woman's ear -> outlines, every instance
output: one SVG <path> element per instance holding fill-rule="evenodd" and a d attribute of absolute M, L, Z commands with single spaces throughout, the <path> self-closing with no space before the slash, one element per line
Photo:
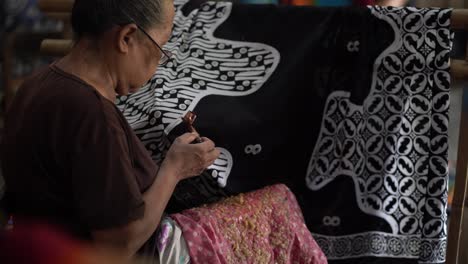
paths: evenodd
<path fill-rule="evenodd" d="M 138 27 L 134 24 L 129 24 L 119 28 L 117 32 L 117 47 L 120 52 L 124 53 L 128 53 L 129 51 L 130 46 L 135 44 L 136 42 L 137 44 L 137 35 Z"/>

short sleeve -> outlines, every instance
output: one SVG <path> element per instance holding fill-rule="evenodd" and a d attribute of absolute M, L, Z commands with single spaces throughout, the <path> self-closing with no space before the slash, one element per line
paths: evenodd
<path fill-rule="evenodd" d="M 101 101 L 95 104 L 87 104 L 86 109 L 82 110 L 78 120 L 77 130 L 73 132 L 72 147 L 72 188 L 76 210 L 81 222 L 87 225 L 90 230 L 104 229 L 123 225 L 143 217 L 145 206 L 139 186 L 133 170 L 131 151 L 129 147 L 127 134 L 122 126 L 116 108 L 112 114 L 110 107 L 103 105 L 107 102 Z"/>

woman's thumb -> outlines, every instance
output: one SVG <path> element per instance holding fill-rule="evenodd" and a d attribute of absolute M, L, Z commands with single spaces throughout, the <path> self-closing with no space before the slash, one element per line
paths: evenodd
<path fill-rule="evenodd" d="M 197 133 L 193 132 L 191 133 L 186 133 L 178 137 L 179 141 L 182 143 L 189 144 L 193 142 L 199 135 Z"/>

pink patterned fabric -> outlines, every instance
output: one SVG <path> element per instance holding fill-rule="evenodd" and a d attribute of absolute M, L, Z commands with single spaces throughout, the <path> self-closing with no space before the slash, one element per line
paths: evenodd
<path fill-rule="evenodd" d="M 300 263 L 327 264 L 326 257 L 313 238 L 306 226 L 300 209 L 293 193 L 284 185 L 280 184 L 266 187 L 260 190 L 232 197 L 218 203 L 188 210 L 170 216 L 180 225 L 188 246 L 192 263 L 208 263 L 212 264 L 223 263 Z"/>

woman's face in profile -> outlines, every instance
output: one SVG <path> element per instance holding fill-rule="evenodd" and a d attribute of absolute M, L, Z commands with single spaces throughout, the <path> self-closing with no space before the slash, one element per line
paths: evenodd
<path fill-rule="evenodd" d="M 172 33 L 173 21 L 175 14 L 175 10 L 172 1 L 165 1 L 164 10 L 165 18 L 163 24 L 149 29 L 148 30 L 140 29 L 138 41 L 134 51 L 131 55 L 124 63 L 124 70 L 128 76 L 128 93 L 132 93 L 136 92 L 150 80 L 155 73 L 161 61 L 161 57 L 165 56 L 162 49 L 169 39 Z M 122 94 L 117 90 L 118 95 L 125 95 L 125 90 Z M 166 55 L 170 54 L 166 51 Z"/>

